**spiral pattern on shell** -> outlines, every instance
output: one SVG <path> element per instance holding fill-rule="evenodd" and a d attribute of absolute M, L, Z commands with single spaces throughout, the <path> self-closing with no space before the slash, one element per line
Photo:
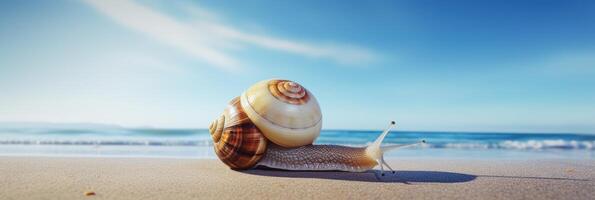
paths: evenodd
<path fill-rule="evenodd" d="M 247 169 L 252 167 L 261 159 L 265 152 L 267 144 L 267 139 L 263 136 L 261 132 L 250 120 L 240 105 L 240 99 L 236 96 L 228 105 L 224 113 L 209 126 L 209 130 L 213 139 L 215 151 L 220 160 L 233 169 Z"/>
<path fill-rule="evenodd" d="M 268 88 L 272 95 L 281 101 L 292 104 L 299 105 L 307 103 L 309 101 L 310 97 L 307 90 L 297 83 L 291 81 L 285 80 L 272 80 L 268 82 Z"/>

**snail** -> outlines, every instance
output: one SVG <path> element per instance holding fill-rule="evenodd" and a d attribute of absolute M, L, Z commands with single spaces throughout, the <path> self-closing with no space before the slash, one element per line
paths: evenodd
<path fill-rule="evenodd" d="M 249 169 L 258 166 L 287 170 L 309 170 L 322 171 L 333 170 L 355 172 L 367 171 L 379 165 L 384 176 L 384 165 L 394 173 L 394 171 L 384 160 L 384 152 L 398 148 L 424 143 L 424 141 L 412 144 L 400 144 L 380 146 L 383 140 L 395 124 L 393 120 L 387 129 L 372 143 L 365 147 L 354 147 L 335 145 L 313 145 L 314 140 L 319 136 L 322 125 L 322 117 L 319 105 L 315 97 L 307 90 L 298 83 L 287 80 L 272 79 L 258 82 L 246 90 L 238 97 L 233 98 L 228 104 L 222 115 L 212 122 L 208 128 L 213 140 L 215 152 L 219 159 L 232 169 L 237 170 Z"/>

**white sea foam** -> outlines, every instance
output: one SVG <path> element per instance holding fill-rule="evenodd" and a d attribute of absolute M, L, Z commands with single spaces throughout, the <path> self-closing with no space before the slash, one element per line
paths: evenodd
<path fill-rule="evenodd" d="M 559 140 L 538 140 L 518 141 L 508 140 L 498 143 L 499 147 L 505 149 L 582 149 L 593 150 L 595 145 L 595 141 L 582 141 L 570 140 L 570 141 L 558 139 Z"/>

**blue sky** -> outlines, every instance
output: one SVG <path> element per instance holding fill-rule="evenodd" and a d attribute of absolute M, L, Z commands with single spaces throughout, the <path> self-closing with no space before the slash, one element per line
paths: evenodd
<path fill-rule="evenodd" d="M 366 2 L 348 1 L 177 1 L 0 1 L 0 2 L 0 121 L 59 122 L 85 122 L 172 128 L 205 128 L 224 108 L 228 101 L 259 80 L 277 77 L 294 80 L 305 86 L 317 97 L 323 112 L 323 129 L 379 129 L 385 127 L 388 121 L 397 120 L 401 130 L 550 132 L 568 132 L 595 133 L 595 1 L 389 1 Z"/>

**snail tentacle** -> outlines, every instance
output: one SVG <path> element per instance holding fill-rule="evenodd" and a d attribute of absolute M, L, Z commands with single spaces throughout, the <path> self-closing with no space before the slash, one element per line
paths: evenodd
<path fill-rule="evenodd" d="M 387 167 L 389 169 L 390 169 L 393 174 L 395 173 L 395 170 L 391 167 L 389 166 L 391 165 L 387 164 L 389 163 L 384 160 L 384 156 L 382 156 L 381 161 L 381 163 Z"/>
<path fill-rule="evenodd" d="M 422 141 L 414 143 L 408 144 L 400 144 L 388 145 L 382 146 L 380 147 L 382 152 L 384 152 L 389 151 L 394 149 L 403 148 L 407 147 L 421 144 L 425 143 L 425 140 L 422 140 Z"/>
<path fill-rule="evenodd" d="M 388 127 L 374 142 L 366 147 L 366 154 L 371 158 L 375 160 L 379 160 L 383 161 L 383 156 L 385 152 L 396 149 L 401 148 L 407 147 L 420 144 L 425 143 L 425 139 L 419 142 L 410 144 L 399 144 L 389 145 L 383 146 L 381 145 L 384 139 L 395 125 L 396 123 L 392 120 Z M 379 163 L 382 168 L 382 162 L 379 162 Z"/>

